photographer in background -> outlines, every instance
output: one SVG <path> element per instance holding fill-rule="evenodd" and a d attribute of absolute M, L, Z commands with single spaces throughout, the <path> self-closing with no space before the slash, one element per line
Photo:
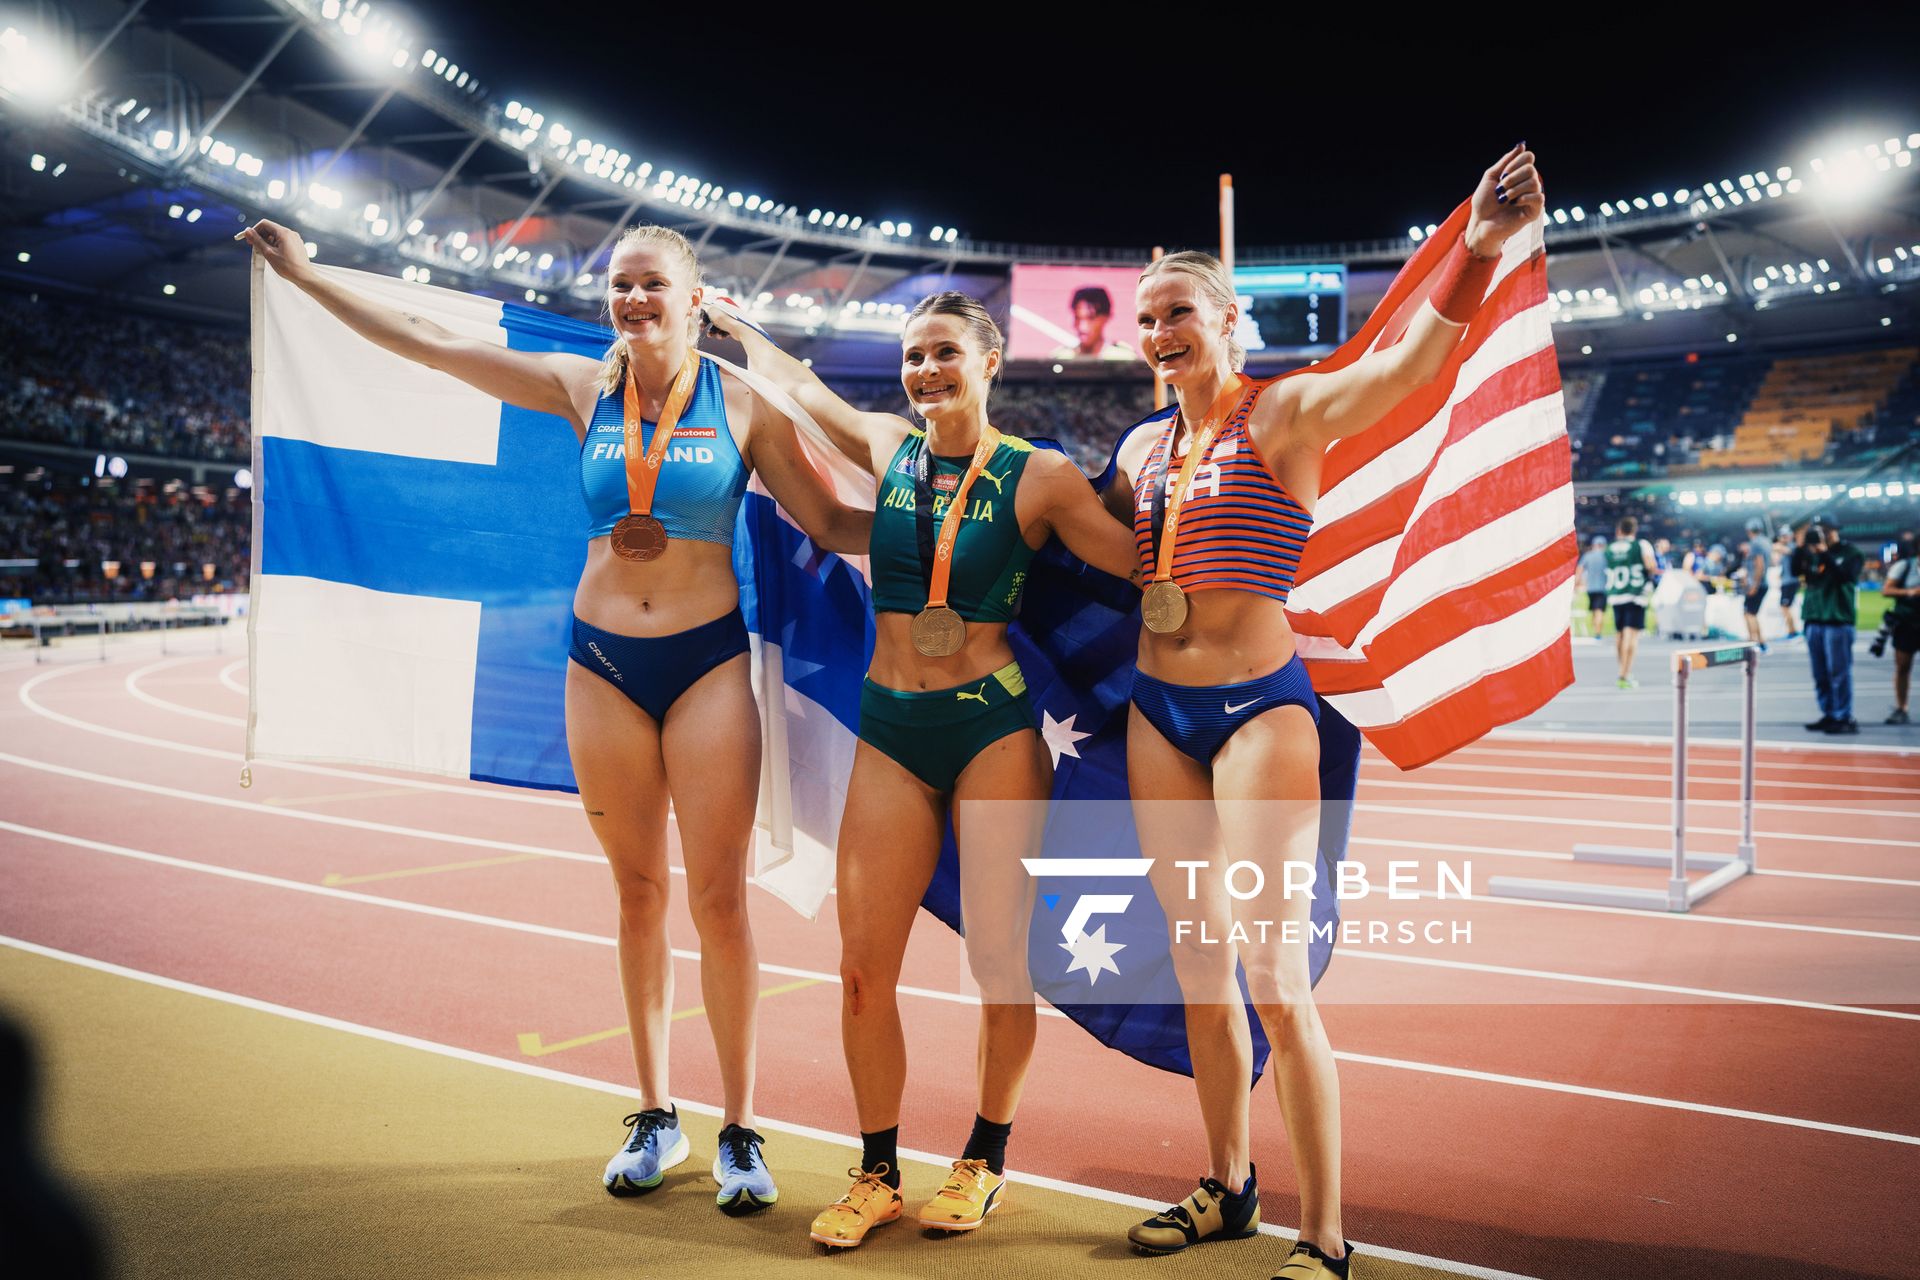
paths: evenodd
<path fill-rule="evenodd" d="M 1851 668 L 1857 621 L 1856 587 L 1863 564 L 1861 552 L 1843 540 L 1839 526 L 1830 516 L 1818 515 L 1803 531 L 1797 555 L 1804 553 L 1802 564 L 1804 630 L 1821 718 L 1804 726 L 1810 731 L 1832 734 L 1856 734 L 1860 731 L 1852 710 Z"/>
<path fill-rule="evenodd" d="M 1893 558 L 1887 567 L 1883 592 L 1893 603 L 1884 618 L 1882 630 L 1870 647 L 1874 657 L 1882 656 L 1890 638 L 1894 649 L 1894 694 L 1896 706 L 1884 722 L 1890 725 L 1909 724 L 1909 696 L 1914 655 L 1920 647 L 1920 562 L 1916 562 L 1916 532 L 1909 530 L 1900 534 Z"/>
<path fill-rule="evenodd" d="M 1788 529 L 1782 527 L 1777 534 L 1774 550 L 1775 562 L 1780 566 L 1779 579 L 1780 607 L 1788 629 L 1787 640 L 1801 639 L 1801 624 L 1795 612 L 1795 604 L 1800 588 L 1800 573 L 1805 554 Z"/>

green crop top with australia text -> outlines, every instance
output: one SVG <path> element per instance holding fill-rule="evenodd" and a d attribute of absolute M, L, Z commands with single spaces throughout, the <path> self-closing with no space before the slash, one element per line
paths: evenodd
<path fill-rule="evenodd" d="M 1022 439 L 1004 435 L 973 485 L 956 542 L 947 603 L 969 622 L 1003 623 L 1016 616 L 1034 551 L 1023 538 L 1015 508 L 1015 492 L 1034 447 Z M 880 482 L 869 549 L 874 612 L 919 613 L 928 603 L 931 546 L 924 557 L 916 501 L 916 474 L 927 443 L 925 431 L 911 427 Z M 971 459 L 971 454 L 955 458 L 933 455 L 927 477 L 933 498 L 932 529 L 935 535 Z"/>

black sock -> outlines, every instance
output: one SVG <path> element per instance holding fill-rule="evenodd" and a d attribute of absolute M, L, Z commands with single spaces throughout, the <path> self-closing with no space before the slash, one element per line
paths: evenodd
<path fill-rule="evenodd" d="M 963 1159 L 984 1159 L 990 1170 L 997 1175 L 1004 1175 L 1005 1153 L 1012 1126 L 1012 1122 L 1002 1123 L 990 1122 L 977 1114 L 969 1139 L 963 1152 Z"/>
<path fill-rule="evenodd" d="M 897 1149 L 898 1125 L 885 1130 L 862 1134 L 863 1151 L 861 1163 L 863 1170 L 871 1172 L 880 1169 L 883 1163 L 887 1168 L 881 1179 L 888 1186 L 897 1191 L 901 1185 L 901 1176 Z"/>

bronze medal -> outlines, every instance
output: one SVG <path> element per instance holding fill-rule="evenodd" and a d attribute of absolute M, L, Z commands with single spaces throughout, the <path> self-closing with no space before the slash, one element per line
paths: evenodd
<path fill-rule="evenodd" d="M 610 544 L 617 557 L 630 562 L 656 561 L 667 549 L 668 534 L 661 520 L 651 514 L 657 483 L 678 421 L 692 394 L 699 369 L 699 352 L 690 350 L 670 387 L 654 436 L 643 452 L 639 444 L 643 426 L 636 379 L 629 373 L 624 390 L 625 466 L 628 484 L 630 513 L 619 520 L 610 532 Z"/>
<path fill-rule="evenodd" d="M 1149 630 L 1159 634 L 1177 631 L 1186 621 L 1189 610 L 1186 592 L 1172 580 L 1160 580 L 1150 584 L 1142 596 L 1142 614 L 1144 623 Z"/>
<path fill-rule="evenodd" d="M 957 653 L 963 645 L 965 636 L 965 622 L 956 611 L 944 605 L 926 607 L 912 619 L 911 630 L 912 639 L 917 651 L 925 657 L 946 657 Z"/>
<path fill-rule="evenodd" d="M 947 657 L 959 652 L 965 642 L 966 626 L 963 617 L 947 603 L 955 549 L 971 486 L 999 445 L 1000 433 L 989 424 L 984 428 L 974 450 L 968 469 L 959 481 L 941 525 L 938 537 L 932 549 L 923 545 L 922 554 L 931 560 L 928 602 L 921 612 L 914 616 L 911 626 L 912 643 L 922 656 Z M 922 470 L 916 472 L 916 521 L 927 520 L 931 509 L 931 489 L 927 486 L 925 466 L 930 455 L 921 453 Z"/>
<path fill-rule="evenodd" d="M 627 561 L 652 561 L 664 554 L 669 541 L 663 524 L 653 516 L 628 515 L 616 523 L 610 535 L 610 543 L 616 555 Z"/>

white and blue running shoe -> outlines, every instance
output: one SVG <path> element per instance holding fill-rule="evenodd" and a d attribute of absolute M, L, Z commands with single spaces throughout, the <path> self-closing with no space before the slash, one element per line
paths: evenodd
<path fill-rule="evenodd" d="M 761 1150 L 763 1139 L 756 1131 L 730 1123 L 719 1132 L 719 1148 L 713 1167 L 713 1177 L 721 1185 L 715 1201 L 723 1212 L 738 1216 L 752 1213 L 774 1204 L 778 1198 L 778 1192 Z"/>
<path fill-rule="evenodd" d="M 665 1171 L 685 1161 L 690 1153 L 690 1144 L 680 1126 L 676 1108 L 671 1112 L 658 1109 L 639 1112 L 624 1118 L 623 1123 L 630 1126 L 630 1138 L 608 1163 L 603 1178 L 607 1191 L 616 1196 L 638 1195 L 661 1185 Z"/>

